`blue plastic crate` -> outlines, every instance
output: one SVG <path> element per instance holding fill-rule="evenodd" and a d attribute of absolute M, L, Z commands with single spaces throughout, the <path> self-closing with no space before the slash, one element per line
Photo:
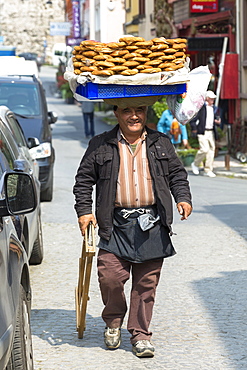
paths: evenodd
<path fill-rule="evenodd" d="M 131 97 L 146 96 L 180 94 L 186 92 L 186 84 L 162 85 L 127 85 L 105 84 L 98 84 L 89 82 L 84 85 L 79 85 L 76 90 L 76 93 L 91 100 L 98 99 L 105 99 L 116 98 Z"/>

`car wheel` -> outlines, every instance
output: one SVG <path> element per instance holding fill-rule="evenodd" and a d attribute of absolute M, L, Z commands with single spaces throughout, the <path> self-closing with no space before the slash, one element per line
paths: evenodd
<path fill-rule="evenodd" d="M 29 308 L 27 300 L 26 294 L 22 285 L 20 287 L 20 295 L 18 311 L 16 326 L 15 330 L 14 341 L 10 359 L 8 364 L 5 370 L 33 370 L 33 361 L 32 340 L 30 324 L 30 317 Z"/>
<path fill-rule="evenodd" d="M 53 174 L 52 172 L 50 184 L 48 188 L 40 193 L 40 201 L 51 201 L 53 197 Z"/>
<path fill-rule="evenodd" d="M 34 243 L 33 248 L 29 262 L 30 265 L 36 265 L 41 264 L 41 263 L 43 259 L 43 244 L 42 231 L 41 218 L 39 213 L 38 220 L 38 230 L 37 237 Z"/>

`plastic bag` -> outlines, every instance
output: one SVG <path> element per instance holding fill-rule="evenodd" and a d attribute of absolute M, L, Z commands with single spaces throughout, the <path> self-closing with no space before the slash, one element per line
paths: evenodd
<path fill-rule="evenodd" d="M 181 95 L 167 95 L 167 103 L 170 110 L 174 116 L 180 123 L 184 125 L 190 121 L 198 112 L 204 104 L 206 95 L 211 76 L 208 66 L 199 66 L 189 72 L 189 80 L 190 80 L 187 84 L 187 92 Z"/>

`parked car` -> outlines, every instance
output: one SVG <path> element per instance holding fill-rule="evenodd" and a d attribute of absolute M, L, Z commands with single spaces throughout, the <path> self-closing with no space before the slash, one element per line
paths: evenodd
<path fill-rule="evenodd" d="M 41 67 L 44 63 L 44 58 L 36 53 L 30 52 L 23 52 L 18 55 L 19 57 L 23 57 L 27 60 L 32 60 L 36 62 L 38 69 L 39 72 L 41 69 Z"/>
<path fill-rule="evenodd" d="M 13 370 L 33 370 L 33 362 L 32 339 L 30 327 L 31 292 L 29 275 L 28 258 L 23 245 L 19 237 L 20 233 L 20 227 L 19 219 L 23 214 L 27 215 L 30 212 L 34 212 L 36 206 L 37 200 L 35 188 L 32 177 L 25 173 L 12 171 L 2 151 L 0 151 L 0 283 L 0 369 Z"/>
<path fill-rule="evenodd" d="M 48 112 L 46 99 L 44 89 L 40 80 L 35 75 L 31 76 L 16 75 L 0 76 L 0 105 L 4 105 L 14 112 L 23 130 L 25 136 L 27 140 L 31 137 L 36 137 L 39 141 L 39 145 L 32 148 L 32 155 L 37 159 L 39 166 L 39 178 L 41 185 L 41 201 L 51 201 L 53 196 L 53 170 L 55 158 L 55 152 L 52 143 L 52 133 L 51 124 L 57 122 L 57 116 L 55 112 Z"/>
<path fill-rule="evenodd" d="M 20 239 L 26 251 L 30 264 L 40 264 L 43 259 L 43 244 L 42 231 L 41 216 L 40 193 L 40 183 L 38 178 L 39 174 L 39 167 L 36 160 L 31 157 L 30 150 L 27 142 L 21 128 L 16 119 L 14 113 L 10 111 L 7 107 L 0 106 L 0 148 L 7 160 L 10 170 L 16 170 L 27 173 L 31 175 L 38 195 L 37 200 L 37 208 L 32 212 L 19 217 L 21 231 Z M 35 139 L 31 140 L 35 146 Z"/>

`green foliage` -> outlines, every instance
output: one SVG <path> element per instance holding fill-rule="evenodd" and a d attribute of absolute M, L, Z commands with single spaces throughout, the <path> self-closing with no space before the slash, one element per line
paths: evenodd
<path fill-rule="evenodd" d="M 189 149 L 177 149 L 177 152 L 178 156 L 182 158 L 183 157 L 188 157 L 186 156 L 191 155 L 195 156 L 198 150 L 193 148 Z"/>
<path fill-rule="evenodd" d="M 156 0 L 155 3 L 154 14 L 156 26 L 156 31 L 157 37 L 161 37 L 162 36 L 168 38 L 170 38 L 174 32 L 176 32 L 173 22 L 173 5 L 171 2 L 170 4 L 168 0 Z"/>
<path fill-rule="evenodd" d="M 168 105 L 167 104 L 165 96 L 164 98 L 162 98 L 156 102 L 154 104 L 152 107 L 158 119 L 160 118 L 163 112 L 167 109 L 168 109 Z"/>

